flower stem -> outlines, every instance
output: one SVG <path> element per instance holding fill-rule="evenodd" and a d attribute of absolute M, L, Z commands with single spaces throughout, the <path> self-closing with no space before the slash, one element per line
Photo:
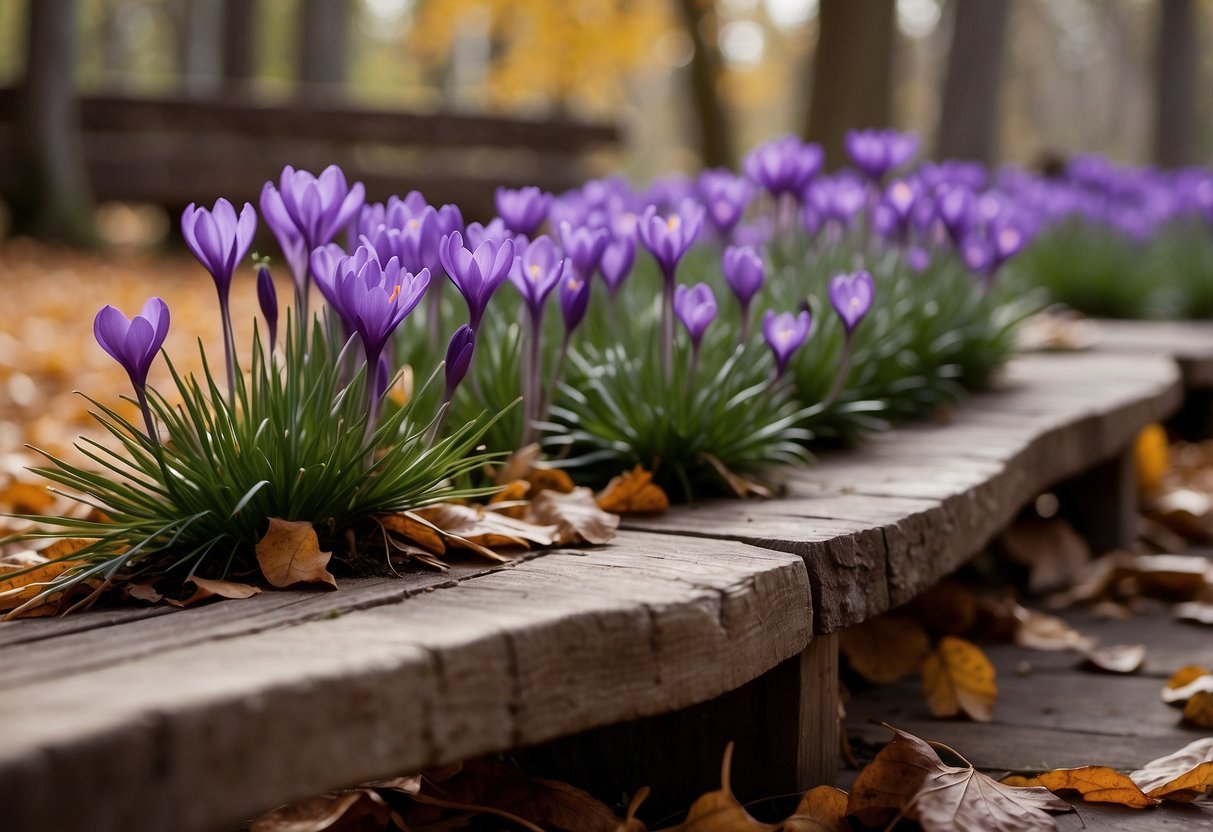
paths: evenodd
<path fill-rule="evenodd" d="M 234 410 L 235 404 L 235 371 L 233 333 L 228 295 L 226 291 L 221 290 L 219 294 L 224 344 L 225 360 L 228 384 L 229 402 Z"/>
<path fill-rule="evenodd" d="M 543 407 L 542 394 L 542 381 L 543 367 L 541 343 L 542 331 L 542 310 L 537 310 L 531 314 L 531 330 L 529 340 L 529 354 L 525 362 L 523 377 L 523 418 L 524 422 L 520 447 L 524 447 L 534 440 L 535 424 L 540 418 Z"/>
<path fill-rule="evenodd" d="M 841 392 L 850 373 L 851 349 L 851 337 L 848 333 L 844 338 L 843 352 L 838 369 L 828 394 L 819 406 L 823 410 L 835 401 Z"/>
<path fill-rule="evenodd" d="M 145 388 L 138 385 L 135 389 L 138 403 L 144 419 L 149 440 L 154 444 L 159 445 L 159 436 L 150 409 L 148 402 Z"/>
<path fill-rule="evenodd" d="M 671 376 L 672 368 L 673 342 L 673 302 L 675 274 L 675 270 L 671 269 L 664 279 L 661 325 L 662 349 L 662 364 L 664 376 L 668 383 Z"/>
<path fill-rule="evenodd" d="M 443 282 L 440 278 L 432 281 L 428 291 L 428 321 L 430 332 L 431 346 L 437 353 L 441 348 L 441 290 Z"/>
<path fill-rule="evenodd" d="M 558 387 L 570 344 L 571 333 L 566 331 L 563 338 L 551 380 L 549 389 L 544 397 L 540 410 L 536 417 L 539 422 L 546 419 L 548 411 L 552 403 Z"/>

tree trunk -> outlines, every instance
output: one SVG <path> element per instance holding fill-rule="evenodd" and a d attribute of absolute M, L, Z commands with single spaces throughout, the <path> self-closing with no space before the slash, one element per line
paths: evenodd
<path fill-rule="evenodd" d="M 938 136 L 938 153 L 939 157 L 971 159 L 991 164 L 995 161 L 1000 123 L 999 110 L 1005 37 L 1010 0 L 980 0 L 980 2 L 953 2 L 953 27 Z"/>
<path fill-rule="evenodd" d="M 894 0 L 819 0 L 819 36 L 812 78 L 812 90 L 806 134 L 809 139 L 820 142 L 832 167 L 838 167 L 845 163 L 844 135 L 849 129 L 890 126 L 891 122 L 891 75 L 896 21 Z"/>
<path fill-rule="evenodd" d="M 179 69 L 181 90 L 186 96 L 207 97 L 217 94 L 220 89 L 220 45 L 221 35 L 220 6 L 213 0 L 185 0 L 180 8 L 179 27 Z"/>
<path fill-rule="evenodd" d="M 222 34 L 221 72 L 225 91 L 237 93 L 247 92 L 256 74 L 256 20 L 257 0 L 223 0 L 222 17 Z"/>
<path fill-rule="evenodd" d="M 1195 163 L 1197 121 L 1198 45 L 1198 22 L 1194 0 L 1161 0 L 1156 42 L 1155 65 L 1155 96 L 1154 157 L 1159 166 L 1171 168 Z"/>
<path fill-rule="evenodd" d="M 346 0 L 303 0 L 297 66 L 297 75 L 302 94 L 312 96 L 341 97 L 347 74 L 348 41 L 350 17 Z"/>
<path fill-rule="evenodd" d="M 718 87 L 722 69 L 722 59 L 714 37 L 705 37 L 705 24 L 715 25 L 713 3 L 699 0 L 679 0 L 678 5 L 686 31 L 693 44 L 693 52 L 689 68 L 693 108 L 697 123 L 699 148 L 702 163 L 707 167 L 732 166 L 733 160 L 731 124 L 729 114 L 719 96 Z"/>
<path fill-rule="evenodd" d="M 92 197 L 84 160 L 74 75 L 76 63 L 76 3 L 72 0 L 40 0 L 27 5 L 27 57 L 25 73 L 21 83 L 14 128 L 18 182 L 12 205 L 14 231 L 76 244 L 96 243 Z"/>

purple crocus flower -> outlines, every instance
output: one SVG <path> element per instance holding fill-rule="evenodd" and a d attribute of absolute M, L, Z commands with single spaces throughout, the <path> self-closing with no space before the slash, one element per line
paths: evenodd
<path fill-rule="evenodd" d="M 566 258 L 578 274 L 588 280 L 599 266 L 609 236 L 606 229 L 593 229 L 583 226 L 575 227 L 563 221 L 559 226 L 560 241 Z"/>
<path fill-rule="evenodd" d="M 268 266 L 263 262 L 258 265 L 256 285 L 258 300 L 261 311 L 266 321 L 269 337 L 270 353 L 274 351 L 276 343 L 278 327 L 279 311 L 276 289 Z"/>
<path fill-rule="evenodd" d="M 743 215 L 752 197 L 753 191 L 751 184 L 744 178 L 726 169 L 715 169 L 702 172 L 698 180 L 698 186 L 708 218 L 721 238 L 728 239 Z"/>
<path fill-rule="evenodd" d="M 495 218 L 486 225 L 476 222 L 468 223 L 465 231 L 466 245 L 473 250 L 486 240 L 491 240 L 499 243 L 509 240 L 514 240 L 515 236 L 500 218 Z"/>
<path fill-rule="evenodd" d="M 910 160 L 918 150 L 918 140 L 913 135 L 889 129 L 883 130 L 869 130 L 849 130 L 844 139 L 847 152 L 858 169 L 871 180 L 878 181 L 891 171 L 900 167 Z"/>
<path fill-rule="evenodd" d="M 674 304 L 677 317 L 686 328 L 694 349 L 697 350 L 707 328 L 717 315 L 717 305 L 711 288 L 705 283 L 700 283 L 691 288 L 681 284 L 676 287 Z"/>
<path fill-rule="evenodd" d="M 94 323 L 94 335 L 99 345 L 122 366 L 127 373 L 142 411 L 149 439 L 156 441 L 157 435 L 146 397 L 146 386 L 148 371 L 166 337 L 170 321 L 168 307 L 160 297 L 152 297 L 144 304 L 140 313 L 130 319 L 112 305 L 106 305 L 97 313 Z"/>
<path fill-rule="evenodd" d="M 317 177 L 305 170 L 298 170 L 288 165 L 283 170 L 277 187 L 271 182 L 265 182 L 260 199 L 262 212 L 282 246 L 289 263 L 305 268 L 309 254 L 317 247 L 329 243 L 339 231 L 353 222 L 366 199 L 362 182 L 349 186 L 341 169 L 332 164 Z M 294 274 L 296 286 L 296 300 L 302 325 L 306 322 L 310 275 L 304 270 L 301 274 Z"/>
<path fill-rule="evenodd" d="M 636 241 L 633 235 L 625 235 L 607 243 L 604 249 L 600 263 L 600 271 L 612 297 L 630 274 L 633 268 L 636 250 Z"/>
<path fill-rule="evenodd" d="M 589 304 L 591 285 L 590 280 L 584 278 L 572 271 L 567 271 L 560 283 L 559 298 L 567 338 L 580 324 L 585 316 Z"/>
<path fill-rule="evenodd" d="M 472 251 L 465 248 L 462 235 L 456 231 L 443 238 L 440 248 L 441 261 L 448 275 L 464 297 L 469 309 L 469 323 L 474 333 L 478 332 L 485 309 L 490 299 L 509 273 L 514 261 L 514 244 L 512 240 L 497 241 L 489 239 L 483 241 Z"/>
<path fill-rule="evenodd" d="M 521 256 L 516 257 L 508 277 L 521 294 L 533 321 L 540 321 L 546 299 L 558 284 L 563 273 L 565 264 L 551 239 L 544 234 L 525 246 L 516 246 L 522 250 Z"/>
<path fill-rule="evenodd" d="M 360 247 L 353 256 L 344 258 L 336 267 L 336 286 L 341 305 L 363 345 L 369 374 L 377 368 L 384 348 L 393 332 L 420 301 L 429 283 L 430 275 L 425 268 L 415 275 L 403 270 L 398 259 L 393 257 L 383 265 L 367 247 Z"/>
<path fill-rule="evenodd" d="M 782 376 L 786 370 L 791 357 L 807 340 L 811 331 L 811 315 L 806 309 L 795 315 L 788 312 L 776 313 L 769 309 L 765 314 L 763 322 L 763 331 L 764 337 L 773 354 L 776 364 L 776 378 Z"/>
<path fill-rule="evenodd" d="M 870 310 L 874 295 L 874 286 L 871 274 L 863 269 L 852 273 L 835 275 L 829 282 L 828 293 L 831 304 L 841 320 L 848 340 L 858 325 Z"/>
<path fill-rule="evenodd" d="M 475 343 L 475 336 L 471 327 L 463 323 L 455 332 L 449 342 L 446 354 L 445 367 L 445 390 L 444 401 L 450 401 L 459 385 L 465 377 L 470 367 L 474 353 Z"/>
<path fill-rule="evenodd" d="M 354 333 L 352 325 L 342 308 L 337 279 L 337 266 L 348 254 L 337 243 L 330 243 L 313 250 L 310 259 L 310 270 L 322 295 L 337 315 L 342 325 L 346 338 Z M 365 249 L 364 245 L 360 250 Z"/>
<path fill-rule="evenodd" d="M 994 272 L 996 256 L 993 244 L 985 235 L 978 233 L 970 233 L 963 241 L 959 249 L 963 261 L 970 270 L 984 278 L 988 278 Z"/>
<path fill-rule="evenodd" d="M 744 161 L 744 169 L 748 178 L 775 196 L 790 194 L 799 200 L 810 181 L 819 171 L 823 163 L 824 155 L 820 145 L 804 142 L 793 134 L 759 145 L 747 155 Z"/>
<path fill-rule="evenodd" d="M 230 201 L 220 198 L 211 210 L 191 204 L 184 210 L 181 221 L 183 234 L 190 250 L 213 277 L 219 298 L 229 390 L 229 396 L 234 397 L 234 351 L 229 299 L 232 276 L 237 264 L 247 255 L 257 224 L 257 215 L 251 205 L 246 202 L 238 217 Z"/>
<path fill-rule="evenodd" d="M 747 246 L 734 246 L 726 249 L 722 259 L 722 267 L 725 279 L 740 305 L 742 317 L 742 341 L 747 340 L 750 322 L 750 305 L 753 298 L 763 285 L 765 269 L 763 259 L 754 248 Z"/>
<path fill-rule="evenodd" d="M 963 185 L 946 185 L 941 187 L 936 196 L 936 214 L 955 245 L 959 246 L 971 228 L 975 205 L 975 198 L 972 190 Z"/>
<path fill-rule="evenodd" d="M 495 202 L 498 214 L 510 231 L 530 237 L 543 223 L 547 217 L 553 195 L 542 192 L 538 187 L 530 186 L 519 189 L 497 188 L 495 195 Z"/>
<path fill-rule="evenodd" d="M 664 373 L 668 379 L 672 368 L 673 344 L 673 290 L 678 264 L 694 242 L 702 226 L 705 211 L 701 206 L 689 200 L 683 202 L 678 212 L 665 217 L 658 216 L 654 204 L 648 207 L 638 222 L 637 231 L 641 241 L 654 257 L 660 267 L 664 278 L 662 312 L 662 352 Z"/>

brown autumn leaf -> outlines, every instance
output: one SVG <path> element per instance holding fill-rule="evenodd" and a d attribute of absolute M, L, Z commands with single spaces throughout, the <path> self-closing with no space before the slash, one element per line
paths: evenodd
<path fill-rule="evenodd" d="M 1202 783 L 1209 775 L 1209 766 L 1213 766 L 1213 737 L 1206 737 L 1192 742 L 1175 752 L 1147 763 L 1142 769 L 1133 772 L 1129 775 L 1148 795 L 1176 802 L 1188 802 L 1211 790 L 1207 782 Z"/>
<path fill-rule="evenodd" d="M 0 506 L 6 507 L 5 511 L 15 514 L 42 514 L 48 511 L 55 503 L 55 496 L 46 487 L 20 481 L 15 479 L 0 491 Z"/>
<path fill-rule="evenodd" d="M 760 822 L 751 816 L 732 793 L 730 779 L 733 742 L 726 746 L 722 760 L 720 789 L 701 795 L 691 806 L 684 822 L 670 832 L 773 832 L 778 826 Z"/>
<path fill-rule="evenodd" d="M 385 530 L 390 534 L 410 541 L 431 554 L 440 555 L 445 553 L 446 547 L 441 534 L 429 524 L 405 514 L 397 514 L 379 515 L 375 518 Z"/>
<path fill-rule="evenodd" d="M 1058 769 L 1040 774 L 1037 779 L 1046 788 L 1055 793 L 1070 791 L 1078 792 L 1086 802 L 1110 803 L 1132 808 L 1145 808 L 1158 804 L 1158 800 L 1148 797 L 1136 783 L 1128 776 L 1105 766 L 1086 766 L 1078 768 Z"/>
<path fill-rule="evenodd" d="M 1213 691 L 1213 673 L 1205 668 L 1193 665 L 1189 665 L 1180 668 L 1170 678 L 1161 692 L 1162 699 L 1166 704 L 1179 705 L 1185 703 L 1199 691 Z"/>
<path fill-rule="evenodd" d="M 619 516 L 602 510 L 596 502 L 593 491 L 586 487 L 579 487 L 569 494 L 561 494 L 550 491 L 544 492 L 532 501 L 531 517 L 536 522 L 557 527 L 552 541 L 558 545 L 583 543 L 594 544 L 605 544 L 613 539 L 620 522 Z"/>
<path fill-rule="evenodd" d="M 317 796 L 282 806 L 258 818 L 250 828 L 250 832 L 343 832 L 374 832 L 387 829 L 392 825 L 404 829 L 402 824 L 394 823 L 393 812 L 381 795 L 369 788 L 357 788 Z"/>
<path fill-rule="evenodd" d="M 255 547 L 256 557 L 264 576 L 271 585 L 281 588 L 307 583 L 337 588 L 336 580 L 326 568 L 332 552 L 321 552 L 317 535 L 311 523 L 307 521 L 289 521 L 278 518 L 269 518 L 268 530 Z"/>
<path fill-rule="evenodd" d="M 509 517 L 481 506 L 462 505 L 451 503 L 444 503 L 407 513 L 412 517 L 428 523 L 443 536 L 449 547 L 472 550 L 496 559 L 503 559 L 493 551 L 499 548 L 512 548 L 529 549 L 531 545 L 548 546 L 553 543 L 555 528 Z"/>
<path fill-rule="evenodd" d="M 1183 719 L 1190 724 L 1203 728 L 1213 728 L 1213 690 L 1198 690 L 1188 699 L 1183 711 Z"/>
<path fill-rule="evenodd" d="M 803 795 L 793 815 L 782 823 L 782 832 L 850 832 L 850 827 L 846 820 L 848 793 L 834 787 L 822 785 L 812 788 Z"/>
<path fill-rule="evenodd" d="M 743 499 L 752 496 L 766 499 L 773 496 L 771 489 L 761 483 L 751 480 L 732 471 L 717 457 L 707 452 L 701 452 L 701 457 L 708 462 L 736 496 Z"/>
<path fill-rule="evenodd" d="M 935 651 L 929 654 L 922 667 L 923 682 L 922 691 L 934 716 L 951 717 L 963 713 L 977 721 L 985 722 L 992 720 L 992 711 L 997 698 L 996 676 L 994 666 L 980 648 L 968 641 L 952 636 L 944 636 Z"/>
<path fill-rule="evenodd" d="M 665 513 L 669 506 L 669 499 L 665 492 L 652 481 L 652 474 L 638 463 L 632 470 L 615 476 L 596 497 L 599 507 L 608 512 L 623 515 L 645 515 Z"/>
<path fill-rule="evenodd" d="M 126 584 L 123 588 L 123 594 L 127 598 L 152 604 L 158 603 L 163 599 L 163 595 L 156 589 L 153 581 L 143 581 L 141 582 Z"/>
<path fill-rule="evenodd" d="M 511 482 L 502 490 L 492 496 L 489 502 L 498 514 L 520 520 L 524 519 L 529 508 L 527 498 L 531 489 L 531 484 L 525 480 L 519 479 Z"/>
<path fill-rule="evenodd" d="M 502 486 L 514 481 L 525 479 L 528 472 L 533 468 L 541 453 L 541 446 L 537 443 L 532 443 L 517 450 L 507 458 L 500 468 L 492 471 L 493 482 L 497 485 Z"/>
<path fill-rule="evenodd" d="M 1142 644 L 1124 644 L 1120 645 L 1095 646 L 1086 652 L 1084 665 L 1091 668 L 1108 673 L 1123 674 L 1131 674 L 1139 672 L 1144 664 L 1146 656 L 1146 646 Z"/>
<path fill-rule="evenodd" d="M 31 556 L 19 562 L 0 566 L 0 611 L 17 610 L 30 602 L 46 589 L 47 584 L 71 569 L 82 565 L 82 561 L 69 559 L 71 554 L 94 542 L 90 539 L 70 538 L 57 541 L 40 554 Z M 36 605 L 42 607 L 48 606 L 49 600 Z M 33 606 L 21 612 L 28 613 Z M 4 577 L 4 573 L 10 573 L 11 577 Z"/>
<path fill-rule="evenodd" d="M 1002 778 L 1000 782 L 1007 786 L 1024 787 L 1035 787 L 1042 786 L 1041 780 L 1037 776 L 1009 775 Z"/>
<path fill-rule="evenodd" d="M 1029 569 L 1028 588 L 1034 595 L 1067 589 L 1076 583 L 1091 560 L 1091 551 L 1086 541 L 1064 517 L 1056 516 L 1051 518 L 1029 517 L 1018 520 L 1010 526 L 1000 539 L 1002 548 L 1009 558 Z"/>
<path fill-rule="evenodd" d="M 180 600 L 169 599 L 168 604 L 179 607 L 189 607 L 204 601 L 214 599 L 245 599 L 261 593 L 261 588 L 250 584 L 225 580 L 200 578 L 195 576 L 186 581 L 194 584 L 196 588 L 192 595 Z"/>
<path fill-rule="evenodd" d="M 633 796 L 628 806 L 624 820 L 615 826 L 614 832 L 647 832 L 647 826 L 636 817 L 640 807 L 647 799 L 650 793 L 650 788 L 646 786 L 640 788 Z"/>
<path fill-rule="evenodd" d="M 544 467 L 532 467 L 525 477 L 526 482 L 530 485 L 530 491 L 532 499 L 544 491 L 555 491 L 559 493 L 571 493 L 575 487 L 573 480 L 565 470 L 556 468 Z"/>
<path fill-rule="evenodd" d="M 1095 647 L 1095 640 L 1080 633 L 1059 617 L 1013 604 L 1012 609 L 1016 624 L 1013 640 L 1016 645 L 1034 650 L 1049 651 L 1075 650 L 1083 653 Z"/>
<path fill-rule="evenodd" d="M 420 789 L 411 795 L 415 801 L 432 806 L 468 812 L 483 812 L 516 821 L 520 819 L 534 827 L 546 830 L 567 830 L 571 832 L 612 832 L 621 821 L 608 807 L 587 793 L 563 782 L 528 776 L 514 768 L 491 760 L 480 759 L 467 762 L 449 777 L 423 776 L 420 780 Z"/>
<path fill-rule="evenodd" d="M 978 612 L 977 601 L 971 590 L 955 580 L 944 579 L 916 597 L 909 607 L 913 615 L 929 632 L 938 635 L 960 635 L 970 631 L 976 623 Z"/>
<path fill-rule="evenodd" d="M 1006 817 L 1016 817 L 1016 832 L 1046 832 L 1056 827 L 1048 813 L 1072 811 L 1070 806 L 1042 788 L 1022 788 L 1003 785 L 972 768 L 945 765 L 930 744 L 920 738 L 886 725 L 895 732 L 893 739 L 857 777 L 848 800 L 847 816 L 870 828 L 881 828 L 900 815 L 916 821 L 927 832 L 953 832 L 961 830 L 1006 829 Z"/>
<path fill-rule="evenodd" d="M 1195 598 L 1206 585 L 1209 563 L 1206 558 L 1194 555 L 1163 554 L 1159 555 L 1137 555 L 1130 563 L 1138 590 L 1143 595 L 1179 601 Z"/>
<path fill-rule="evenodd" d="M 914 619 L 897 615 L 883 615 L 843 629 L 839 636 L 839 649 L 854 671 L 865 679 L 878 684 L 889 684 L 915 671 L 930 648 L 930 639 L 924 628 Z"/>

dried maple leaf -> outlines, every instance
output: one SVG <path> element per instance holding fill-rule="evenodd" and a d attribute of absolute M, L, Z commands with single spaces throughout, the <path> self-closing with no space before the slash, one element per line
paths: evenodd
<path fill-rule="evenodd" d="M 943 767 L 942 761 L 928 743 L 911 734 L 887 726 L 894 732 L 893 738 L 859 774 L 853 785 L 847 801 L 846 816 L 869 828 L 881 828 L 901 813 L 919 791 L 928 774 Z"/>
<path fill-rule="evenodd" d="M 249 584 L 224 580 L 199 578 L 195 576 L 188 579 L 187 583 L 193 583 L 196 588 L 193 594 L 182 600 L 168 600 L 171 605 L 181 607 L 188 607 L 204 601 L 216 598 L 227 599 L 245 599 L 261 593 L 261 588 Z"/>
<path fill-rule="evenodd" d="M 846 820 L 848 794 L 834 787 L 825 785 L 815 787 L 804 794 L 793 815 L 782 823 L 782 832 L 850 832 L 850 827 Z"/>
<path fill-rule="evenodd" d="M 552 541 L 558 545 L 583 543 L 604 544 L 612 540 L 620 522 L 619 516 L 602 510 L 598 505 L 591 488 L 579 487 L 569 494 L 560 494 L 550 491 L 540 494 L 532 503 L 531 517 L 537 522 L 556 526 L 556 531 Z"/>
<path fill-rule="evenodd" d="M 925 832 L 954 832 L 958 830 L 996 830 L 1013 829 L 1017 832 L 1048 832 L 1057 828 L 1050 813 L 1073 812 L 1072 807 L 1043 788 L 1006 786 L 971 767 L 946 767 L 928 775 L 906 814 L 919 822 Z"/>
<path fill-rule="evenodd" d="M 1121 645 L 1096 646 L 1086 652 L 1086 665 L 1107 673 L 1126 674 L 1131 674 L 1139 672 L 1144 664 L 1146 656 L 1146 646 L 1142 644 L 1125 644 Z"/>
<path fill-rule="evenodd" d="M 1184 707 L 1182 719 L 1196 726 L 1203 728 L 1213 728 L 1213 690 L 1198 690 L 1190 697 Z"/>
<path fill-rule="evenodd" d="M 732 793 L 730 779 L 733 742 L 726 746 L 722 761 L 720 789 L 701 795 L 691 806 L 684 822 L 674 829 L 678 832 L 773 832 L 778 826 L 763 823 L 753 818 Z"/>
<path fill-rule="evenodd" d="M 638 463 L 631 471 L 615 476 L 597 496 L 598 505 L 605 511 L 622 515 L 633 514 L 640 515 L 661 514 L 669 508 L 669 499 L 665 492 L 652 481 L 652 474 Z"/>
<path fill-rule="evenodd" d="M 362 832 L 386 829 L 392 824 L 403 830 L 403 824 L 395 822 L 391 808 L 377 792 L 369 788 L 358 788 L 317 796 L 282 806 L 258 818 L 250 828 L 250 832 Z"/>
<path fill-rule="evenodd" d="M 307 521 L 289 521 L 278 518 L 270 518 L 268 530 L 255 547 L 256 558 L 267 581 L 275 587 L 283 588 L 302 583 L 312 583 L 337 588 L 336 580 L 326 568 L 332 553 L 321 551 L 316 533 L 311 523 Z"/>
<path fill-rule="evenodd" d="M 1131 808 L 1145 808 L 1158 804 L 1158 800 L 1148 797 L 1130 777 L 1105 766 L 1086 766 L 1078 768 L 1060 769 L 1040 774 L 1037 779 L 1041 785 L 1053 792 L 1075 791 L 1087 802 L 1111 803 Z"/>
<path fill-rule="evenodd" d="M 996 676 L 994 666 L 980 648 L 968 641 L 952 636 L 945 636 L 940 642 L 936 651 L 929 654 L 923 665 L 923 693 L 933 714 L 942 717 L 951 717 L 963 712 L 976 721 L 990 721 L 997 696 Z"/>
<path fill-rule="evenodd" d="M 930 648 L 930 640 L 922 626 L 915 620 L 904 616 L 882 615 L 844 629 L 840 633 L 839 648 L 853 669 L 866 680 L 880 684 L 890 683 L 915 671 Z"/>
<path fill-rule="evenodd" d="M 1141 769 L 1133 772 L 1129 775 L 1141 789 L 1151 795 L 1184 775 L 1193 771 L 1208 763 L 1213 763 L 1213 736 L 1194 741 L 1177 751 L 1148 763 Z M 1183 797 L 1168 796 L 1166 799 L 1184 801 Z"/>

